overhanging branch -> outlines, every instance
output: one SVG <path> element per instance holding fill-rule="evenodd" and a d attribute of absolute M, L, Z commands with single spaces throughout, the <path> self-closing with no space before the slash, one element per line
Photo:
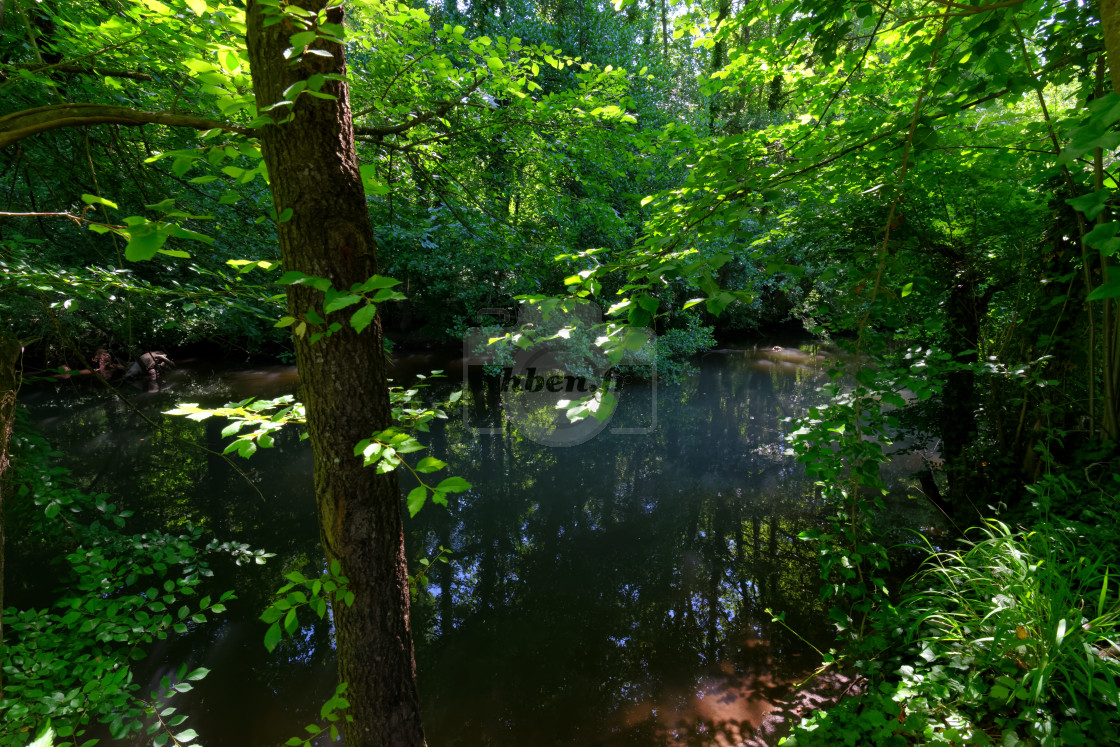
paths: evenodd
<path fill-rule="evenodd" d="M 137 71 L 114 69 L 101 69 L 94 66 L 86 66 L 69 63 L 58 63 L 51 65 L 47 65 L 36 63 L 22 63 L 12 66 L 18 69 L 24 69 L 34 72 L 56 72 L 71 75 L 83 74 L 115 77 L 146 81 L 152 79 L 151 75 Z"/>
<path fill-rule="evenodd" d="M 127 126 L 138 126 L 153 124 L 202 130 L 216 129 L 248 135 L 254 134 L 253 130 L 227 122 L 190 115 L 139 111 L 127 107 L 95 104 L 60 104 L 17 112 L 0 118 L 0 149 L 26 138 L 50 130 L 71 127 L 79 127 L 100 124 L 115 124 Z"/>

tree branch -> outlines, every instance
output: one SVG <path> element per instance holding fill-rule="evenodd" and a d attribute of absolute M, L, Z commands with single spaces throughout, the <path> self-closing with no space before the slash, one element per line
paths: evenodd
<path fill-rule="evenodd" d="M 216 129 L 248 135 L 254 134 L 254 130 L 230 123 L 191 115 L 180 115 L 163 112 L 152 112 L 138 111 L 127 107 L 95 104 L 60 104 L 21 111 L 0 118 L 0 148 L 6 147 L 23 139 L 42 132 L 67 127 L 80 127 L 98 124 L 115 124 L 127 126 L 140 126 L 148 124 L 157 124 L 174 127 L 182 127 L 204 130 Z"/>
<path fill-rule="evenodd" d="M 397 134 L 404 132 L 434 118 L 441 117 L 457 105 L 466 97 L 478 89 L 487 78 L 483 77 L 477 79 L 473 85 L 462 94 L 455 98 L 445 102 L 435 109 L 427 113 L 419 115 L 411 120 L 395 125 L 355 127 L 355 134 L 379 137 Z"/>
<path fill-rule="evenodd" d="M 986 5 L 975 6 L 954 2 L 951 0 L 931 0 L 937 4 L 957 11 L 946 15 L 972 15 L 987 12 L 1001 8 L 1014 6 L 1021 4 L 1025 0 L 1007 0 Z"/>
<path fill-rule="evenodd" d="M 67 218 L 79 224 L 84 223 L 95 223 L 98 221 L 91 221 L 81 216 L 66 212 L 0 212 L 0 217 L 62 217 Z"/>
<path fill-rule="evenodd" d="M 36 63 L 20 63 L 12 66 L 18 69 L 26 69 L 32 72 L 58 72 L 66 74 L 80 74 L 99 75 L 137 80 L 152 80 L 151 75 L 137 71 L 104 69 L 98 69 L 93 66 L 83 66 L 70 63 L 58 63 L 51 65 Z"/>

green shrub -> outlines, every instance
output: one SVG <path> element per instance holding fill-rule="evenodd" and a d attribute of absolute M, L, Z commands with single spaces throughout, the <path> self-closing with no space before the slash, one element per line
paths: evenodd
<path fill-rule="evenodd" d="M 11 539 L 9 560 L 21 550 L 45 552 L 55 587 L 44 607 L 9 606 L 3 610 L 3 693 L 0 699 L 0 746 L 26 745 L 28 734 L 53 725 L 53 734 L 68 744 L 77 744 L 91 722 L 106 723 L 114 739 L 146 733 L 160 746 L 185 719 L 167 699 L 188 690 L 209 671 L 180 666 L 174 677 L 163 677 L 156 691 L 147 693 L 134 678 L 132 664 L 145 658 L 154 641 L 181 634 L 222 614 L 233 592 L 197 597 L 207 586 L 212 556 L 228 555 L 239 561 L 263 562 L 267 554 L 236 542 L 205 541 L 202 529 L 187 525 L 180 534 L 161 532 L 130 534 L 123 530 L 131 513 L 111 503 L 107 494 L 90 495 L 78 488 L 43 437 L 19 431 L 13 438 L 10 505 L 5 512 Z M 177 730 L 178 742 L 190 741 L 186 730 Z"/>
<path fill-rule="evenodd" d="M 1065 523 L 1040 523 L 1029 531 L 1014 531 L 998 521 L 988 521 L 980 531 L 981 537 L 957 551 L 931 552 L 925 570 L 914 578 L 898 607 L 885 609 L 876 620 L 876 631 L 855 649 L 864 653 L 886 650 L 886 654 L 861 662 L 865 671 L 880 684 L 869 695 L 807 721 L 797 728 L 788 744 L 842 744 L 981 743 L 1055 745 L 1103 744 L 1120 742 L 1120 646 L 1116 645 L 1120 612 L 1120 591 L 1108 563 L 1114 551 L 1082 526 Z M 837 735 L 863 734 L 862 741 L 850 742 Z"/>
<path fill-rule="evenodd" d="M 676 382 L 696 372 L 697 368 L 694 362 L 696 355 L 715 346 L 716 342 L 712 327 L 702 326 L 696 316 L 687 316 L 685 327 L 667 330 L 656 338 L 656 364 L 658 376 L 670 383 Z"/>

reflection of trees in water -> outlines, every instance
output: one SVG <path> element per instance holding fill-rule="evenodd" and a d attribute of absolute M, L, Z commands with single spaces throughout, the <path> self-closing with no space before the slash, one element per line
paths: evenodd
<path fill-rule="evenodd" d="M 213 557 L 214 581 L 198 593 L 215 596 L 232 588 L 238 597 L 215 623 L 192 628 L 190 635 L 157 642 L 148 660 L 137 665 L 137 678 L 146 684 L 145 694 L 182 661 L 214 671 L 192 691 L 176 696 L 175 705 L 191 715 L 189 724 L 210 744 L 279 744 L 318 718 L 319 705 L 333 692 L 336 677 L 328 623 L 308 624 L 296 638 L 286 638 L 272 655 L 261 644 L 265 627 L 257 619 L 288 571 L 299 569 L 311 576 L 323 570 L 312 496 L 310 453 L 294 429 L 279 432 L 276 449 L 259 451 L 250 461 L 231 456 L 244 477 L 219 455 L 227 443 L 220 435 L 225 422 L 217 418 L 200 421 L 160 415 L 180 400 L 220 405 L 236 396 L 220 378 L 178 370 L 174 389 L 154 395 L 126 391 L 133 403 L 162 427 L 153 429 L 131 406 L 90 381 L 77 387 L 67 382 L 27 397 L 33 421 L 64 455 L 79 482 L 135 513 L 126 526 L 129 532 L 174 531 L 188 521 L 207 528 L 218 540 L 242 542 L 277 554 L 268 564 L 236 566 L 225 556 Z M 41 568 L 26 568 L 27 573 L 43 572 Z"/>
<path fill-rule="evenodd" d="M 809 666 L 803 644 L 769 623 L 765 608 L 786 612 L 795 629 L 827 638 L 813 547 L 796 539 L 820 511 L 810 482 L 781 455 L 782 418 L 799 412 L 815 398 L 816 372 L 790 374 L 745 355 L 710 357 L 699 375 L 676 387 L 659 387 L 658 430 L 648 436 L 603 435 L 569 449 L 539 447 L 511 429 L 501 436 L 473 436 L 458 418 L 429 434 L 432 451 L 476 486 L 444 507 L 428 506 L 409 526 L 412 558 L 433 557 L 439 544 L 454 550 L 451 563 L 432 570 L 431 594 L 421 593 L 413 610 L 429 738 L 433 744 L 655 744 L 678 737 L 703 745 L 711 730 L 752 718 L 786 687 L 787 674 Z M 318 623 L 268 656 L 256 618 L 290 569 L 317 574 L 321 558 L 311 498 L 310 455 L 294 431 L 280 433 L 277 447 L 236 463 L 254 480 L 264 500 L 220 457 L 191 449 L 184 440 L 221 452 L 223 422 L 164 418 L 165 432 L 155 432 L 126 406 L 97 390 L 79 390 L 39 403 L 35 412 L 82 478 L 104 472 L 95 487 L 137 512 L 129 530 L 164 528 L 186 520 L 204 524 L 221 539 L 242 541 L 278 554 L 265 567 L 214 566 L 221 588 L 237 591 L 226 622 L 167 645 L 166 656 L 215 670 L 194 692 L 180 696 L 194 727 L 212 744 L 280 743 L 315 718 L 318 706 L 333 689 L 329 625 Z M 249 395 L 179 370 L 175 391 L 139 397 L 150 417 L 180 401 L 221 403 Z M 653 414 L 640 386 L 631 386 L 612 425 L 645 425 Z M 470 425 L 500 426 L 500 391 L 491 383 L 465 404 L 480 416 Z"/>
<path fill-rule="evenodd" d="M 433 438 L 455 445 L 450 470 L 471 480 L 476 489 L 455 498 L 447 511 L 425 510 L 412 525 L 418 554 L 433 555 L 440 544 L 453 550 L 452 563 L 432 578 L 432 595 L 416 605 L 414 628 L 426 637 L 418 652 L 430 737 L 441 744 L 584 743 L 588 741 L 645 744 L 669 727 L 653 713 L 690 712 L 686 705 L 714 674 L 727 688 L 737 682 L 737 712 L 746 720 L 783 680 L 769 674 L 810 668 L 803 644 L 771 625 L 765 607 L 787 611 L 796 628 L 827 638 L 814 548 L 796 538 L 817 516 L 812 485 L 778 450 L 783 416 L 801 410 L 813 396 L 812 380 L 751 368 L 745 359 L 711 367 L 685 385 L 661 390 L 661 428 L 649 436 L 602 436 L 569 449 L 549 449 L 519 438 L 512 428 L 503 435 L 472 437 L 454 423 Z"/>

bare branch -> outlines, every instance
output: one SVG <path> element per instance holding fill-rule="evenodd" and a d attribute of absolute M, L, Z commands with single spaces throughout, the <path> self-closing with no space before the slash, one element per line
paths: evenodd
<path fill-rule="evenodd" d="M 0 217 L 63 217 L 71 220 L 79 224 L 84 223 L 96 223 L 99 221 L 91 221 L 81 216 L 66 212 L 0 212 Z"/>

